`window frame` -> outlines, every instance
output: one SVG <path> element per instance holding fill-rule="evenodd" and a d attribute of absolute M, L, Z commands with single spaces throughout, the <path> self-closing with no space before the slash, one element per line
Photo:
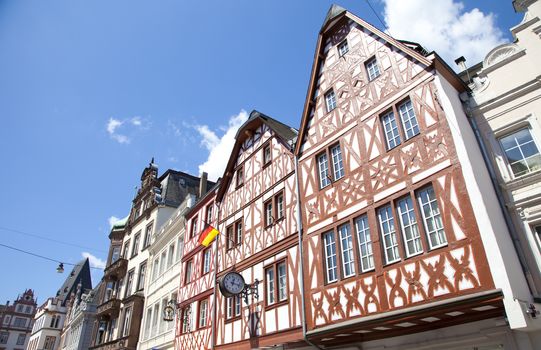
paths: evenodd
<path fill-rule="evenodd" d="M 369 82 L 371 82 L 378 78 L 380 75 L 381 77 L 381 71 L 379 66 L 379 62 L 376 56 L 377 55 L 373 55 L 364 62 L 364 65 L 367 76 Z M 375 72 L 373 68 L 371 71 L 371 67 L 375 67 Z"/>
<path fill-rule="evenodd" d="M 224 308 L 225 322 L 231 322 L 240 319 L 242 314 L 242 298 L 239 294 L 234 296 L 224 298 Z M 231 314 L 229 314 L 229 308 L 231 305 Z"/>
<path fill-rule="evenodd" d="M 207 328 L 209 325 L 208 326 L 209 316 L 209 300 L 208 298 L 204 298 L 198 302 L 197 324 L 197 329 Z M 206 305 L 205 312 L 204 324 L 202 324 L 201 319 L 202 321 L 201 317 L 202 305 L 204 304 Z"/>
<path fill-rule="evenodd" d="M 517 179 L 528 175 L 534 173 L 541 171 L 541 167 L 538 169 L 530 170 L 530 166 L 527 162 L 526 164 L 528 171 L 519 175 L 515 174 L 512 165 L 518 163 L 524 164 L 524 160 L 535 157 L 537 155 L 541 156 L 541 151 L 538 145 L 535 135 L 532 131 L 531 123 L 527 122 L 524 122 L 519 124 L 511 130 L 506 130 L 506 133 L 500 132 L 496 137 L 500 148 L 505 159 L 506 167 L 512 179 Z M 516 143 L 517 139 L 515 136 L 515 146 L 509 149 L 518 148 L 521 155 L 521 159 L 517 161 L 511 162 L 506 149 L 502 141 L 502 140 L 516 134 L 526 129 L 531 140 L 527 142 L 520 144 Z M 528 157 L 524 157 L 523 150 L 522 146 L 528 143 L 532 143 L 537 150 L 537 154 Z"/>
<path fill-rule="evenodd" d="M 330 88 L 324 95 L 324 96 L 326 111 L 328 113 L 332 111 L 337 108 L 337 98 L 333 88 Z"/>
<path fill-rule="evenodd" d="M 202 274 L 203 276 L 211 271 L 212 258 L 212 254 L 211 247 L 207 247 L 209 248 L 204 249 L 202 253 L 202 260 L 201 258 L 202 264 L 201 268 Z M 208 266 L 207 264 L 207 253 L 208 254 Z"/>
<path fill-rule="evenodd" d="M 344 159 L 342 153 L 342 149 L 340 141 L 334 143 L 327 147 L 322 151 L 315 155 L 316 159 L 317 169 L 320 189 L 326 188 L 328 186 L 340 180 L 346 176 L 346 167 L 344 164 Z M 339 157 L 338 162 L 335 162 L 335 154 L 332 150 L 337 149 L 339 150 Z M 327 164 L 326 165 L 326 169 L 321 168 L 323 163 Z M 341 166 L 338 169 L 335 163 L 337 163 Z M 320 160 L 325 158 L 324 163 Z M 324 172 L 326 176 L 323 175 Z"/>
<path fill-rule="evenodd" d="M 322 245 L 324 261 L 325 277 L 325 283 L 328 284 L 336 282 L 340 280 L 339 273 L 339 265 L 337 248 L 336 243 L 334 228 L 333 229 L 323 233 L 322 236 Z M 334 246 L 334 251 L 332 255 L 327 253 L 330 246 Z M 331 279 L 330 276 L 330 270 L 334 270 L 333 274 L 335 278 Z M 333 262 L 333 266 L 329 269 L 329 259 Z M 332 242 L 327 244 L 327 237 L 332 238 Z"/>
<path fill-rule="evenodd" d="M 404 250 L 405 254 L 405 258 L 409 258 L 418 255 L 422 254 L 424 251 L 423 242 L 416 211 L 415 205 L 415 201 L 413 201 L 409 193 L 408 194 L 399 198 L 395 202 L 395 207 L 397 211 L 398 220 L 402 237 Z M 417 236 L 412 236 L 412 238 L 408 238 L 406 234 L 406 227 L 410 227 L 412 231 L 416 231 Z M 399 204 L 404 202 L 408 202 L 408 206 L 405 213 L 402 212 L 402 206 Z M 407 242 L 411 242 L 417 247 L 415 251 L 411 252 Z M 404 221 L 404 215 L 406 215 L 409 225 L 406 225 Z M 412 218 L 410 214 L 414 214 L 413 215 L 414 222 L 411 222 Z M 396 222 L 395 225 L 396 228 Z"/>
<path fill-rule="evenodd" d="M 193 272 L 194 274 L 193 267 L 193 259 L 192 259 L 185 261 L 184 276 L 184 285 L 187 285 L 192 282 L 193 278 Z"/>
<path fill-rule="evenodd" d="M 353 219 L 353 224 L 355 228 L 355 239 L 357 240 L 357 244 L 359 261 L 359 273 L 363 273 L 373 271 L 375 270 L 374 247 L 372 236 L 372 231 L 370 225 L 370 221 L 367 213 L 365 213 Z M 372 265 L 365 267 L 365 266 L 362 260 L 366 258 Z M 369 254 L 364 255 L 362 245 L 366 246 L 366 250 Z M 363 222 L 362 230 L 359 230 L 359 222 Z M 363 234 L 363 240 L 359 239 L 361 234 Z M 368 240 L 365 238 L 368 237 Z"/>
<path fill-rule="evenodd" d="M 179 328 L 180 328 L 180 334 L 184 334 L 192 332 L 191 321 L 192 316 L 191 313 L 191 305 L 188 305 L 181 309 L 180 316 L 180 320 L 181 324 Z"/>
<path fill-rule="evenodd" d="M 267 142 L 262 148 L 262 155 L 263 167 L 269 166 L 272 162 L 272 151 L 271 142 Z M 267 150 L 268 152 L 268 158 L 267 155 Z"/>
<path fill-rule="evenodd" d="M 146 277 L 147 271 L 147 261 L 145 261 L 139 265 L 139 270 L 137 282 L 137 291 L 144 290 L 144 285 Z M 142 287 L 141 284 L 141 283 L 143 283 Z"/>
<path fill-rule="evenodd" d="M 264 227 L 267 228 L 271 227 L 274 223 L 275 219 L 274 216 L 274 212 L 273 199 L 275 198 L 271 198 L 264 202 Z"/>
<path fill-rule="evenodd" d="M 445 227 L 444 220 L 440 207 L 437 193 L 433 185 L 431 183 L 426 185 L 415 190 L 415 195 L 423 223 L 422 227 L 423 227 L 425 236 L 428 243 L 428 246 L 430 251 L 443 247 L 448 246 L 449 242 L 445 231 Z M 437 215 L 439 218 L 439 222 L 442 226 L 436 230 L 436 235 L 439 236 L 441 231 L 443 233 L 443 237 L 444 241 L 440 241 L 437 245 L 433 245 L 428 228 L 427 220 L 421 199 L 421 193 L 429 191 L 431 188 L 434 198 L 429 200 L 431 201 L 427 204 L 435 203 L 437 211 Z M 434 219 L 434 216 L 430 217 Z M 439 238 L 441 239 L 441 235 Z"/>
<path fill-rule="evenodd" d="M 197 215 L 193 217 L 190 222 L 190 238 L 196 237 L 197 236 L 198 222 L 198 215 Z"/>
<path fill-rule="evenodd" d="M 421 134 L 422 129 L 419 123 L 418 115 L 416 111 L 414 100 L 409 95 L 404 98 L 379 115 L 379 118 L 381 126 L 383 140 L 385 140 L 386 150 L 389 151 L 406 143 L 410 140 Z M 410 130 L 414 130 L 412 136 L 408 133 L 410 129 L 406 129 L 406 123 L 410 122 L 413 125 Z M 409 104 L 412 107 L 405 110 L 409 113 L 404 114 L 401 107 Z M 393 117 L 392 123 L 388 123 L 384 120 L 389 116 Z M 392 124 L 390 130 L 387 130 L 387 125 Z M 389 133 L 393 136 L 392 140 L 388 138 Z M 406 121 L 404 118 L 405 114 L 408 118 Z"/>
<path fill-rule="evenodd" d="M 337 45 L 337 49 L 339 56 L 340 57 L 344 57 L 349 51 L 349 45 L 347 39 L 348 38 L 346 38 Z M 345 51 L 341 50 L 345 47 Z"/>
<path fill-rule="evenodd" d="M 236 188 L 237 189 L 243 186 L 244 184 L 244 165 L 239 165 L 241 166 L 238 166 L 235 172 Z"/>
<path fill-rule="evenodd" d="M 133 242 L 131 252 L 130 259 L 138 255 L 139 249 L 139 244 L 141 235 L 141 231 L 139 231 L 134 235 Z"/>
<path fill-rule="evenodd" d="M 349 220 L 336 227 L 337 234 L 339 241 L 340 252 L 340 256 L 339 261 L 340 261 L 341 271 L 340 275 L 341 279 L 346 279 L 355 276 L 357 273 L 356 268 L 354 246 L 355 248 L 354 240 Z M 345 238 L 343 235 L 344 231 L 349 237 L 349 242 L 344 245 L 344 238 L 348 241 L 347 236 Z M 346 275 L 346 270 L 348 266 L 351 271 Z M 343 227 L 347 230 L 342 231 Z"/>
<path fill-rule="evenodd" d="M 154 223 L 152 222 L 145 226 L 145 233 L 143 245 L 142 251 L 143 250 L 149 247 L 151 243 L 152 239 L 153 225 Z"/>
<path fill-rule="evenodd" d="M 130 269 L 127 274 L 126 284 L 124 292 L 124 298 L 126 298 L 132 295 L 133 284 L 135 279 L 135 268 Z M 131 276 L 131 280 L 130 278 Z"/>
<path fill-rule="evenodd" d="M 264 267 L 264 278 L 265 308 L 269 309 L 283 305 L 288 303 L 290 290 L 289 286 L 287 258 L 282 258 Z M 283 285 L 280 279 L 279 266 L 285 265 L 285 280 Z M 280 290 L 281 286 L 285 288 L 285 298 L 280 298 Z M 268 274 L 271 271 L 273 278 L 271 283 L 269 283 Z M 269 295 L 273 298 L 272 302 L 269 302 Z"/>
<path fill-rule="evenodd" d="M 383 260 L 383 265 L 386 266 L 398 262 L 402 260 L 402 258 L 400 250 L 399 233 L 396 232 L 396 221 L 395 217 L 392 203 L 386 203 L 376 209 L 376 213 L 378 224 L 378 226 L 382 244 L 384 261 Z M 384 221 L 390 226 L 389 222 L 392 222 L 392 229 L 385 233 L 384 226 Z M 380 213 L 385 209 L 387 216 L 383 221 Z M 387 246 L 386 240 L 386 236 L 391 236 L 391 245 Z M 391 260 L 389 257 L 388 250 L 392 250 L 394 258 Z"/>

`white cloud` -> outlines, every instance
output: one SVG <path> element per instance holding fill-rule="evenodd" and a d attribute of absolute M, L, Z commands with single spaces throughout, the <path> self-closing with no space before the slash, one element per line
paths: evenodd
<path fill-rule="evenodd" d="M 202 138 L 201 141 L 201 145 L 209 151 L 208 159 L 203 163 L 199 165 L 199 173 L 207 172 L 210 180 L 215 180 L 222 176 L 228 161 L 235 142 L 235 136 L 238 129 L 248 118 L 247 111 L 241 110 L 239 114 L 230 117 L 228 125 L 221 137 L 218 136 L 215 131 L 211 130 L 208 125 L 198 125 L 194 127 L 199 133 Z"/>
<path fill-rule="evenodd" d="M 475 8 L 470 11 L 465 12 L 463 2 L 452 0 L 384 0 L 384 18 L 390 34 L 395 38 L 418 42 L 429 51 L 435 51 L 446 60 L 449 65 L 459 71 L 453 60 L 463 55 L 467 60 L 469 67 L 483 60 L 485 55 L 494 47 L 504 41 L 503 32 L 495 25 L 495 16 L 491 13 L 486 14 Z"/>
<path fill-rule="evenodd" d="M 128 144 L 131 142 L 131 138 L 125 134 L 126 132 L 131 133 L 138 130 L 149 130 L 151 123 L 147 118 L 144 119 L 138 116 L 134 116 L 136 117 L 121 120 L 110 117 L 106 126 L 106 130 L 111 138 L 121 144 Z M 118 132 L 123 129 L 122 133 Z"/>
<path fill-rule="evenodd" d="M 106 264 L 107 263 L 103 260 L 95 256 L 88 252 L 82 252 L 81 254 L 84 258 L 88 258 L 91 267 L 95 267 L 97 268 L 104 269 Z"/>
<path fill-rule="evenodd" d="M 108 220 L 110 227 L 111 229 L 118 221 L 122 220 L 119 218 L 114 216 L 110 216 Z"/>

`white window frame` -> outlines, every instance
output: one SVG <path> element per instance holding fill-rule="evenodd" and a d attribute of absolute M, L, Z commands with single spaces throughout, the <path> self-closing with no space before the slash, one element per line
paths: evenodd
<path fill-rule="evenodd" d="M 435 192 L 434 188 L 430 185 L 422 189 L 418 190 L 416 194 L 418 201 L 423 220 L 425 230 L 430 249 L 434 249 L 448 245 L 443 223 L 443 220 Z M 429 230 L 428 223 L 429 220 L 434 220 L 433 225 L 436 229 L 432 231 Z M 425 212 L 425 205 L 429 205 L 431 216 L 427 216 Z M 423 201 L 422 193 L 427 193 L 427 198 L 430 199 L 426 202 Z M 438 243 L 433 244 L 431 236 L 435 231 L 436 242 Z M 431 190 L 434 197 L 430 198 L 429 194 Z"/>
<path fill-rule="evenodd" d="M 342 42 L 337 45 L 337 49 L 340 57 L 344 56 L 345 54 L 349 52 L 349 47 L 347 39 L 344 39 Z"/>
<path fill-rule="evenodd" d="M 323 234 L 324 251 L 325 259 L 326 282 L 329 283 L 336 282 L 338 279 L 337 253 L 336 248 L 336 243 L 334 235 L 334 231 L 330 231 Z"/>
<path fill-rule="evenodd" d="M 513 129 L 505 133 L 498 133 L 497 139 L 502 151 L 505 158 L 507 167 L 510 174 L 513 178 L 519 178 L 526 175 L 536 172 L 540 171 L 541 169 L 530 169 L 530 166 L 527 162 L 526 164 L 528 171 L 519 175 L 516 175 L 513 170 L 511 161 L 508 156 L 507 151 L 503 144 L 502 139 L 504 139 L 525 130 L 527 131 L 531 139 L 528 143 L 532 142 L 537 150 L 537 154 L 528 157 L 524 157 L 523 151 L 523 147 L 527 143 L 517 144 L 514 148 L 518 148 L 522 158 L 514 163 L 522 162 L 524 164 L 525 159 L 529 159 L 541 154 L 538 144 L 529 122 L 522 122 Z M 515 140 L 516 143 L 516 137 Z"/>
<path fill-rule="evenodd" d="M 380 71 L 377 59 L 374 55 L 373 57 L 366 61 L 365 64 L 365 68 L 367 72 L 368 80 L 372 81 L 381 75 L 381 71 Z"/>
<path fill-rule="evenodd" d="M 329 166 L 328 157 L 326 152 L 325 152 L 318 155 L 317 158 L 319 176 L 320 184 L 320 188 L 323 188 L 331 184 L 330 175 L 330 171 Z"/>
<path fill-rule="evenodd" d="M 210 272 L 211 258 L 211 250 L 212 249 L 208 248 L 203 251 L 203 266 L 202 270 L 203 274 Z"/>
<path fill-rule="evenodd" d="M 330 152 L 332 160 L 332 169 L 334 178 L 334 182 L 335 181 L 341 178 L 345 175 L 341 150 L 340 144 L 337 144 L 331 147 L 330 148 Z"/>
<path fill-rule="evenodd" d="M 408 140 L 413 137 L 419 134 L 420 131 L 413 104 L 410 98 L 402 103 L 398 105 L 397 109 L 399 113 L 401 120 L 406 140 Z"/>
<path fill-rule="evenodd" d="M 378 221 L 380 226 L 380 229 L 384 251 L 385 260 L 385 264 L 390 264 L 398 261 L 401 259 L 396 231 L 396 227 L 394 222 L 394 218 L 391 205 L 387 204 L 377 210 Z M 387 236 L 389 239 L 389 244 L 387 244 Z M 387 227 L 388 229 L 384 228 Z"/>
<path fill-rule="evenodd" d="M 324 96 L 325 100 L 326 110 L 327 112 L 331 112 L 333 110 L 337 107 L 337 102 L 335 93 L 333 89 L 330 89 Z"/>
<path fill-rule="evenodd" d="M 370 228 L 368 220 L 368 216 L 365 214 L 355 219 L 355 226 L 359 248 L 360 264 L 361 272 L 365 272 L 369 271 L 374 270 L 375 266 L 374 264 L 373 249 L 370 233 Z"/>
<path fill-rule="evenodd" d="M 203 328 L 207 326 L 208 318 L 208 299 L 204 299 L 199 302 L 199 307 L 198 324 L 198 328 Z"/>
<path fill-rule="evenodd" d="M 384 135 L 388 151 L 400 145 L 401 143 L 401 138 L 399 129 L 393 109 L 381 116 L 381 120 L 383 127 Z"/>
<path fill-rule="evenodd" d="M 409 257 L 421 254 L 423 251 L 420 232 L 418 226 L 413 201 L 409 195 L 398 200 L 396 204 L 398 211 L 399 220 L 401 227 L 402 236 L 404 240 L 404 244 L 407 258 Z M 408 243 L 412 241 L 413 251 L 411 251 Z M 409 230 L 411 237 L 408 237 L 406 232 Z"/>
<path fill-rule="evenodd" d="M 348 222 L 338 227 L 338 232 L 340 240 L 341 255 L 342 265 L 342 277 L 347 278 L 355 275 L 355 263 L 353 239 L 350 227 Z"/>

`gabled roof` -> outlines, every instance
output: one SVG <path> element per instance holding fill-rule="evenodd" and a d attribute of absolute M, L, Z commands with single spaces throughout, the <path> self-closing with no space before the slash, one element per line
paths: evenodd
<path fill-rule="evenodd" d="M 327 35 L 334 27 L 335 25 L 343 20 L 348 19 L 353 21 L 384 40 L 391 45 L 397 48 L 426 66 L 430 66 L 432 62 L 420 52 L 414 49 L 412 43 L 398 40 L 383 32 L 377 28 L 353 14 L 337 5 L 332 5 L 328 12 L 318 36 L 312 69 L 307 93 L 298 137 L 298 141 L 295 148 L 295 154 L 299 155 L 302 142 L 306 129 L 307 118 L 311 107 L 313 94 L 316 87 L 317 75 L 317 71 L 321 61 L 324 57 L 323 52 Z"/>
<path fill-rule="evenodd" d="M 224 194 L 232 179 L 232 175 L 234 171 L 235 160 L 242 144 L 247 138 L 251 137 L 253 131 L 263 124 L 265 124 L 275 132 L 278 140 L 291 149 L 297 139 L 298 131 L 291 127 L 256 110 L 252 110 L 248 119 L 238 130 L 235 137 L 235 143 L 223 175 L 216 197 L 216 202 L 221 202 Z"/>
<path fill-rule="evenodd" d="M 77 285 L 80 283 L 83 290 L 92 288 L 89 259 L 86 258 L 75 265 L 70 273 L 57 293 L 56 298 L 60 300 L 62 306 L 65 306 L 70 297 L 71 293 L 75 293 L 77 289 Z"/>

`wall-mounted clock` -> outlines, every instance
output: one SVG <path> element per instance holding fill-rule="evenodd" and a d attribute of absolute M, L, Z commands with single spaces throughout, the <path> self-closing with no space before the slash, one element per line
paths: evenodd
<path fill-rule="evenodd" d="M 233 296 L 238 295 L 243 291 L 245 287 L 245 283 L 244 279 L 240 273 L 232 271 L 227 273 L 220 279 L 219 283 L 219 287 L 220 291 L 224 296 L 229 297 Z"/>

